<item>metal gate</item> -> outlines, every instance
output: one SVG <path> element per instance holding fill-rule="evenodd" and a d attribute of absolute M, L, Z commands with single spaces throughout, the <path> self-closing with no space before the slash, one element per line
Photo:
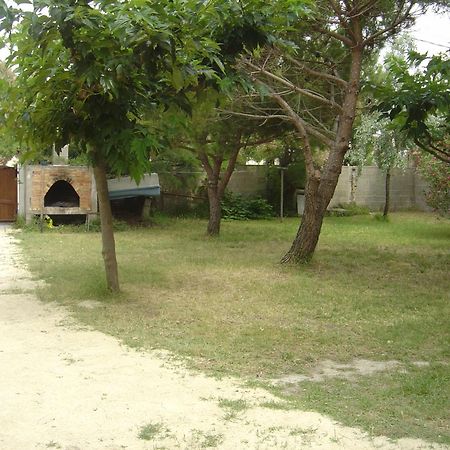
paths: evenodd
<path fill-rule="evenodd" d="M 0 167 L 0 221 L 12 221 L 16 220 L 17 206 L 17 190 L 16 169 L 8 167 Z"/>

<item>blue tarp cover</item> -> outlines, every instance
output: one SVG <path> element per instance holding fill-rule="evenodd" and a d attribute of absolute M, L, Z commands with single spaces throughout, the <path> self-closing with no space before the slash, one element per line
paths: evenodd
<path fill-rule="evenodd" d="M 118 190 L 110 191 L 109 194 L 109 198 L 113 200 L 114 199 L 123 199 L 137 197 L 154 197 L 160 195 L 160 186 L 147 187 L 139 187 L 127 189 Z"/>

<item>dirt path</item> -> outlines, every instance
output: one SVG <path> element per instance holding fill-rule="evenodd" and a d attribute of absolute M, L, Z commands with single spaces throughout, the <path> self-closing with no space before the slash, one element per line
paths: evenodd
<path fill-rule="evenodd" d="M 237 380 L 216 380 L 188 372 L 182 367 L 174 365 L 165 353 L 143 353 L 124 347 L 114 338 L 77 326 L 61 307 L 41 303 L 33 293 L 36 283 L 24 267 L 19 249 L 14 243 L 14 236 L 4 228 L 0 230 L 0 450 L 57 448 L 69 450 L 112 449 L 192 449 L 212 447 L 223 449 L 400 449 L 445 448 L 406 438 L 395 443 L 385 438 L 370 439 L 367 435 L 355 429 L 345 427 L 317 413 L 268 409 L 260 406 L 262 402 L 278 401 L 265 391 L 243 388 Z M 233 409 L 233 400 L 243 400 L 248 407 L 240 411 Z M 144 425 L 149 441 L 138 437 Z M 223 400 L 231 400 L 225 408 Z"/>

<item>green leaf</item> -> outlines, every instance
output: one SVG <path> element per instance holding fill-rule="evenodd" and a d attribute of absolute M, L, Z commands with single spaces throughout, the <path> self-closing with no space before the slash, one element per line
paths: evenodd
<path fill-rule="evenodd" d="M 176 90 L 179 91 L 183 88 L 184 84 L 184 79 L 182 71 L 176 66 L 174 66 L 172 70 L 172 83 Z"/>
<path fill-rule="evenodd" d="M 222 72 L 223 73 L 225 74 L 225 68 L 221 60 L 216 56 L 215 57 L 214 55 L 213 60 L 215 63 L 219 68 Z"/>

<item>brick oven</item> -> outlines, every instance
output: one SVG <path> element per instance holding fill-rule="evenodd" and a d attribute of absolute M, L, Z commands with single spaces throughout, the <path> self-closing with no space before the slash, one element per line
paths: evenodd
<path fill-rule="evenodd" d="M 92 168 L 84 166 L 54 165 L 29 165 L 21 167 L 19 174 L 19 214 L 25 217 L 27 222 L 31 221 L 35 215 L 63 216 L 86 216 L 86 218 L 97 213 L 97 196 Z"/>

